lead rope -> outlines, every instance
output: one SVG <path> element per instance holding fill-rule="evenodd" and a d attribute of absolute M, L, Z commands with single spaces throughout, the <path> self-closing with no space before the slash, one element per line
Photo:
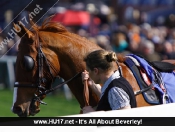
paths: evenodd
<path fill-rule="evenodd" d="M 84 95 L 83 93 L 84 96 L 85 106 L 89 106 L 89 92 L 87 80 L 85 80 L 84 83 Z"/>
<path fill-rule="evenodd" d="M 85 106 L 89 106 L 89 92 L 87 80 L 85 80 L 84 83 L 83 95 L 85 104 Z M 81 114 L 83 114 L 83 110 L 81 108 L 80 113 Z"/>

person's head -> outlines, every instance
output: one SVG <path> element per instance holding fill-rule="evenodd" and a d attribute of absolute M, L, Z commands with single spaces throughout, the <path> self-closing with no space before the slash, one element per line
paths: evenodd
<path fill-rule="evenodd" d="M 114 71 L 114 65 L 117 63 L 115 63 L 117 59 L 117 56 L 115 52 L 103 50 L 96 50 L 98 51 L 94 51 L 87 55 L 84 59 L 84 60 L 86 63 L 86 68 L 89 73 L 90 77 L 95 81 L 93 82 L 99 83 L 99 81 L 97 77 L 95 76 L 99 76 L 102 72 L 102 74 L 106 74 L 106 75 L 112 71 Z"/>

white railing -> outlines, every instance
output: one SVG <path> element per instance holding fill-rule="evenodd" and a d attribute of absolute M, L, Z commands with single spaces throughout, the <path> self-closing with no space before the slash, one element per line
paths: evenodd
<path fill-rule="evenodd" d="M 91 112 L 86 114 L 82 114 L 63 116 L 66 117 L 175 117 L 175 103 L 170 103 L 172 104 L 159 105 L 155 106 L 151 106 L 136 108 L 123 110 L 109 111 Z M 75 127 L 69 126 L 65 128 L 64 126 L 60 126 L 62 127 L 66 130 L 65 131 L 76 132 L 99 132 L 174 132 L 175 130 L 175 126 L 99 126 L 101 127 L 93 126 L 73 126 Z M 163 121 L 163 118 L 162 119 Z"/>
<path fill-rule="evenodd" d="M 2 84 L 6 86 L 4 87 L 11 88 L 9 89 L 13 88 L 15 79 L 15 73 L 14 66 L 16 61 L 16 57 L 14 56 L 8 56 L 4 55 L 1 59 L 0 57 L 0 75 L 1 73 L 0 78 L 0 83 L 4 83 Z"/>
<path fill-rule="evenodd" d="M 141 107 L 129 109 L 121 110 L 106 111 L 92 112 L 85 114 L 69 115 L 67 116 L 74 117 L 175 117 L 175 103 L 171 103 L 162 105 L 149 106 Z"/>

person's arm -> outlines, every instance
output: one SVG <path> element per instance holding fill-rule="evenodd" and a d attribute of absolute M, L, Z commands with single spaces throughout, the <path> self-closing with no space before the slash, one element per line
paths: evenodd
<path fill-rule="evenodd" d="M 91 82 L 89 85 L 90 89 L 92 89 L 92 90 L 98 97 L 99 99 L 101 95 L 101 85 L 99 84 L 95 84 L 93 80 L 91 79 L 90 78 Z"/>
<path fill-rule="evenodd" d="M 91 90 L 100 98 L 101 94 L 101 88 L 100 84 L 95 84 L 93 80 L 89 77 L 89 73 L 85 70 L 86 71 L 82 72 L 82 82 L 84 83 L 85 80 L 88 80 L 88 85 Z"/>
<path fill-rule="evenodd" d="M 122 108 L 118 109 L 119 110 L 127 109 L 131 109 L 131 106 L 129 105 L 127 106 L 126 106 Z"/>
<path fill-rule="evenodd" d="M 85 80 L 88 80 L 88 86 L 100 99 L 101 93 L 101 86 L 99 84 L 95 84 L 93 80 L 90 78 L 89 77 L 89 73 L 85 70 L 86 71 L 82 72 L 82 82 L 84 83 Z M 82 108 L 82 110 L 83 114 L 91 112 L 92 112 L 96 111 L 91 107 L 93 106 L 86 106 Z"/>
<path fill-rule="evenodd" d="M 110 89 L 108 93 L 108 100 L 110 105 L 112 109 L 112 110 L 116 110 L 129 109 L 131 108 L 130 103 L 130 99 L 128 94 L 122 89 L 117 87 L 114 87 Z"/>

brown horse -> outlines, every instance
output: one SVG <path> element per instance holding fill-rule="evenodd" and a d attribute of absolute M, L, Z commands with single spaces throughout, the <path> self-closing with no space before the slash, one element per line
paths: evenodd
<path fill-rule="evenodd" d="M 19 45 L 18 53 L 16 63 L 16 81 L 14 89 L 14 93 L 12 111 L 19 116 L 27 116 L 34 115 L 40 111 L 39 105 L 43 102 L 41 100 L 46 97 L 43 93 L 41 97 L 37 97 L 37 95 L 50 88 L 52 82 L 55 77 L 59 76 L 66 80 L 71 78 L 78 73 L 83 71 L 85 68 L 85 64 L 83 60 L 86 54 L 92 52 L 92 51 L 101 49 L 98 45 L 93 43 L 89 41 L 85 38 L 81 37 L 66 30 L 66 28 L 60 24 L 55 22 L 45 21 L 41 26 L 33 25 L 33 29 L 30 31 L 20 24 L 15 25 L 16 31 L 19 31 L 18 34 L 21 38 L 21 41 Z M 83 98 L 83 84 L 80 76 L 67 84 L 79 103 L 81 108 L 86 105 Z M 130 70 L 123 62 L 123 57 L 118 55 L 119 64 L 122 68 L 123 76 L 129 81 L 133 88 L 133 91 L 139 91 L 140 89 L 135 78 Z M 145 106 L 151 106 L 143 98 L 142 94 L 136 96 L 137 105 L 138 107 Z M 99 100 L 95 94 L 90 90 L 89 99 L 89 104 L 92 106 L 96 106 Z"/>

